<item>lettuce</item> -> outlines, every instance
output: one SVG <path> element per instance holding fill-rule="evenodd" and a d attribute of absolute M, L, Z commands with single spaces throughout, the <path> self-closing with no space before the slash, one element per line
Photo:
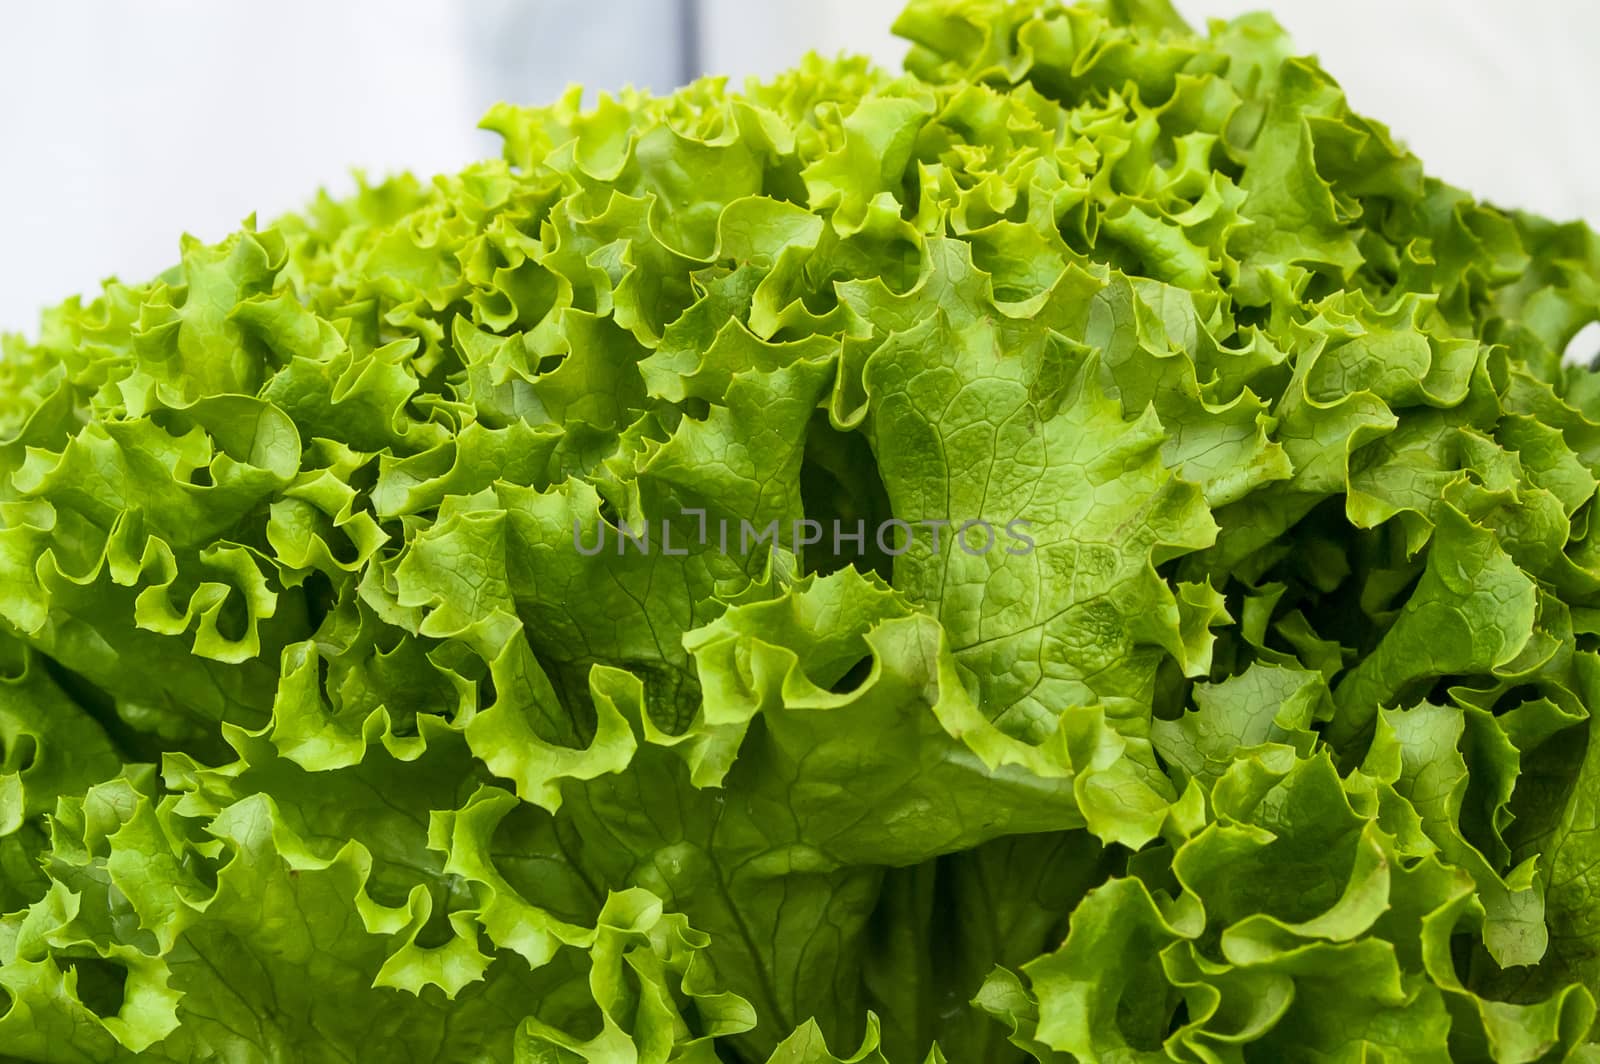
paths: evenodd
<path fill-rule="evenodd" d="M 1162 0 L 913 0 L 896 27 L 914 43 L 904 75 L 817 56 L 767 82 L 493 109 L 505 156 L 426 184 L 401 176 L 210 245 L 187 239 L 171 272 L 47 311 L 37 340 L 8 339 L 0 366 L 0 1041 L 0 1059 L 27 1061 L 477 1061 L 714 1064 L 1593 1060 L 1600 944 L 1600 376 L 1562 363 L 1570 339 L 1600 315 L 1600 241 L 1587 229 L 1493 208 L 1430 176 L 1263 15 L 1191 32 Z"/>

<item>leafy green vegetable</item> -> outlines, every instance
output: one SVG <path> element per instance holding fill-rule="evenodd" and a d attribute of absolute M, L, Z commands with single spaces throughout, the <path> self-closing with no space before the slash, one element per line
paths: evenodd
<path fill-rule="evenodd" d="M 1430 176 L 1263 15 L 1192 32 L 1162 0 L 913 0 L 896 27 L 914 43 L 904 76 L 815 56 L 772 81 L 493 110 L 505 157 L 425 185 L 402 176 L 209 246 L 190 240 L 163 277 L 49 310 L 37 339 L 8 338 L 0 364 L 0 913 L 0 1059 L 28 1061 L 473 1061 L 724 1064 L 1594 1060 L 1600 951 L 1600 376 L 1561 364 L 1569 340 L 1600 313 L 1600 242 L 1590 231 L 1484 205 Z"/>

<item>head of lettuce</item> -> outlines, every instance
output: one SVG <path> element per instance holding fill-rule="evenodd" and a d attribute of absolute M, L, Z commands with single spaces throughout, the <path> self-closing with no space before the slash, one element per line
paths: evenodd
<path fill-rule="evenodd" d="M 529 1064 L 899 1064 L 1591 1061 L 1600 959 L 1600 376 L 1561 364 L 1569 339 L 1600 312 L 1600 244 L 1589 230 L 1488 207 L 1432 177 L 1261 16 L 1192 33 L 1161 0 L 916 0 L 897 24 L 913 45 L 904 75 L 815 56 L 768 82 L 493 110 L 505 157 L 425 185 L 401 177 L 208 246 L 190 240 L 167 275 L 48 311 L 36 340 L 11 339 L 0 363 L 0 914 L 0 1060 L 38 1062 L 525 1062 Z"/>

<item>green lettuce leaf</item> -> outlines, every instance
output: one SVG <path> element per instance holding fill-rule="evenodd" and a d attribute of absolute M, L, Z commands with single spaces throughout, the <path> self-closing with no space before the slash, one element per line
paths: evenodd
<path fill-rule="evenodd" d="M 912 0 L 895 27 L 913 43 L 903 73 L 813 55 L 770 79 L 492 109 L 503 156 L 427 182 L 396 176 L 211 244 L 186 237 L 166 274 L 64 302 L 0 348 L 0 1059 L 32 1062 L 391 1061 L 535 1064 L 1002 1064 L 1596 1060 L 1600 747 L 1600 376 L 1561 357 L 1600 309 L 1600 237 L 1483 203 L 1433 177 L 1265 15 L 1192 30 L 1164 0 Z"/>

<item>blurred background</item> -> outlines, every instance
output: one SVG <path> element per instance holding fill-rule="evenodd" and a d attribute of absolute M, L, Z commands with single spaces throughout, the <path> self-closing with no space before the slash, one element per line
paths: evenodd
<path fill-rule="evenodd" d="M 265 219 L 303 204 L 317 189 L 348 190 L 352 167 L 376 176 L 403 169 L 435 174 L 497 151 L 497 140 L 474 126 L 494 101 L 546 102 L 573 81 L 597 90 L 630 84 L 665 91 L 704 71 L 742 77 L 776 72 L 808 50 L 863 52 L 894 66 L 904 49 L 887 31 L 902 0 L 460 0 L 449 5 L 412 0 L 282 0 L 220 4 L 212 0 L 53 0 L 0 7 L 0 331 L 33 331 L 39 309 L 74 292 L 92 291 L 106 275 L 142 280 L 174 262 L 180 232 L 218 240 L 253 211 Z M 1436 174 L 1497 202 L 1600 223 L 1600 143 L 1593 110 L 1600 99 L 1600 69 L 1589 53 L 1600 38 L 1600 4 L 1576 0 L 1175 0 L 1195 24 L 1266 6 L 1343 82 L 1356 108 L 1388 122 Z"/>

